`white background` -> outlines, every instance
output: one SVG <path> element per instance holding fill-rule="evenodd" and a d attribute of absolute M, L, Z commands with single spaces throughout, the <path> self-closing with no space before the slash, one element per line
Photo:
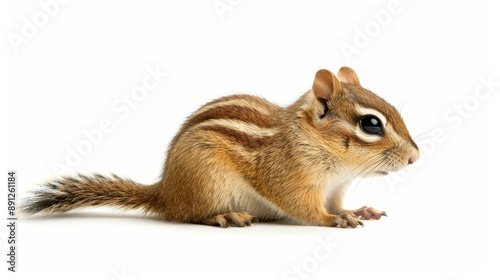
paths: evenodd
<path fill-rule="evenodd" d="M 114 128 L 71 168 L 76 172 L 115 173 L 145 183 L 154 183 L 159 177 L 168 143 L 187 116 L 205 102 L 224 95 L 241 92 L 256 94 L 283 105 L 288 105 L 309 89 L 316 70 L 324 67 L 335 71 L 345 64 L 356 70 L 364 86 L 376 92 L 401 109 L 407 125 L 423 151 L 420 163 L 392 177 L 356 182 L 349 191 L 346 204 L 353 207 L 368 204 L 387 211 L 389 216 L 379 221 L 367 221 L 364 228 L 348 229 L 259 224 L 246 228 L 221 229 L 204 226 L 167 223 L 104 209 L 46 219 L 19 220 L 18 274 L 8 273 L 4 261 L 0 269 L 10 279 L 228 279 L 438 279 L 443 280 L 498 279 L 499 271 L 491 269 L 498 260 L 497 236 L 498 174 L 498 116 L 494 109 L 500 106 L 500 85 L 495 84 L 488 96 L 478 99 L 474 94 L 482 78 L 500 81 L 498 49 L 499 5 L 488 1 L 401 1 L 391 5 L 389 1 L 230 1 L 69 1 L 54 8 L 46 23 L 42 23 L 46 0 L 36 1 L 2 1 L 1 111 L 2 115 L 2 171 L 17 169 L 21 195 L 57 174 L 54 163 L 67 164 L 68 151 L 85 141 L 84 131 L 95 130 L 103 119 L 110 119 Z M 113 104 L 131 93 L 148 74 L 147 68 L 157 68 L 170 74 L 125 116 L 112 109 Z M 6 252 L 7 227 L 0 226 L 1 252 Z M 28 21 L 39 25 L 26 36 L 22 34 Z M 350 57 L 340 48 L 347 45 L 358 48 Z M 336 247 L 327 251 L 320 245 L 332 241 Z M 465 104 L 463 117 L 452 110 Z M 224 12 L 215 10 L 214 4 L 231 8 Z M 392 15 L 383 22 L 375 15 Z M 24 37 L 17 46 L 9 40 Z M 294 267 L 306 274 L 293 274 Z M 441 137 L 431 136 L 439 128 Z M 7 196 L 2 195 L 2 210 Z"/>

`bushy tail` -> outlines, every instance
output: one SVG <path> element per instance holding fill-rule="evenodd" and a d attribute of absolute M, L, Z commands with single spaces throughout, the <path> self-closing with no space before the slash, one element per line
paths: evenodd
<path fill-rule="evenodd" d="M 142 185 L 131 180 L 121 178 L 115 175 L 108 177 L 96 174 L 88 176 L 80 174 L 74 177 L 63 177 L 59 179 L 45 183 L 43 189 L 34 191 L 32 197 L 27 198 L 21 206 L 21 211 L 26 214 L 46 213 L 44 214 L 60 213 L 91 206 L 109 206 L 127 209 L 143 208 L 147 213 L 151 211 L 155 197 L 154 193 L 156 190 L 155 186 Z"/>

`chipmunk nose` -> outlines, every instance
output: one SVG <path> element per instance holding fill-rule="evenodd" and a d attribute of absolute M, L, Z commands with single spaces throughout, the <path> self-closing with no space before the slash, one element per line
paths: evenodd
<path fill-rule="evenodd" d="M 419 152 L 420 151 L 416 150 L 415 151 L 411 153 L 409 158 L 408 161 L 408 165 L 412 164 L 418 160 L 419 156 Z"/>

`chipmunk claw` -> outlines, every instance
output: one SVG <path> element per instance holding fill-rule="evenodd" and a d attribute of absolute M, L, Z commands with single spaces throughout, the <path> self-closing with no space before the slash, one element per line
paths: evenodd
<path fill-rule="evenodd" d="M 355 228 L 359 225 L 363 227 L 364 227 L 364 225 L 362 221 L 357 217 L 354 216 L 350 213 L 345 213 L 340 215 L 339 215 L 336 221 L 336 225 L 337 224 L 342 228 L 346 228 L 348 227 Z"/>
<path fill-rule="evenodd" d="M 383 216 L 387 217 L 387 213 L 384 211 L 380 211 L 375 209 L 371 207 L 364 206 L 358 209 L 359 210 L 352 211 L 353 215 L 363 218 L 365 220 L 378 220 Z"/>

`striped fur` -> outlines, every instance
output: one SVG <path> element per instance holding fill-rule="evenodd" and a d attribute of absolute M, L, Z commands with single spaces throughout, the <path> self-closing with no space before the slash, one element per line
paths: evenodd
<path fill-rule="evenodd" d="M 400 169 L 418 158 L 418 149 L 412 140 L 398 112 L 384 100 L 359 85 L 359 80 L 352 69 L 344 67 L 339 72 L 338 78 L 326 69 L 318 71 L 311 91 L 307 92 L 293 104 L 287 107 L 278 106 L 258 97 L 246 95 L 227 96 L 208 103 L 192 114 L 186 121 L 170 144 L 162 178 L 157 184 L 146 186 L 116 177 L 88 176 L 67 177 L 46 184 L 44 189 L 37 192 L 24 206 L 26 213 L 49 213 L 64 212 L 88 206 L 110 205 L 127 209 L 140 208 L 165 220 L 216 225 L 223 227 L 231 225 L 242 226 L 250 225 L 257 218 L 262 221 L 284 219 L 290 222 L 310 225 L 352 227 L 362 224 L 357 217 L 378 218 L 384 213 L 367 207 L 352 211 L 342 209 L 343 191 L 355 177 L 386 172 Z M 359 118 L 369 111 L 383 119 L 385 136 L 365 135 L 359 126 Z"/>

